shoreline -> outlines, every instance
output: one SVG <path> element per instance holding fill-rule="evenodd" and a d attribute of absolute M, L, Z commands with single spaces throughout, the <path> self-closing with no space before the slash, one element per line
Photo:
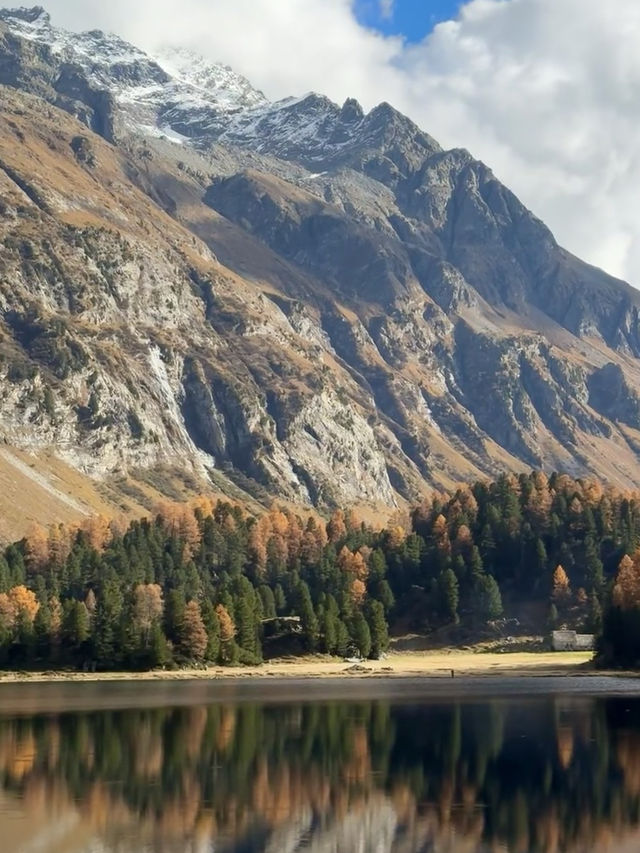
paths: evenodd
<path fill-rule="evenodd" d="M 509 652 L 503 653 L 448 650 L 421 652 L 391 652 L 384 660 L 355 662 L 323 656 L 312 656 L 270 660 L 259 666 L 248 666 L 193 668 L 139 672 L 119 671 L 110 672 L 52 671 L 12 671 L 0 672 L 0 684 L 85 683 L 110 682 L 234 681 L 255 680 L 268 682 L 273 680 L 364 679 L 444 679 L 455 682 L 455 678 L 474 679 L 541 677 L 635 677 L 636 673 L 596 670 L 590 666 L 592 654 L 583 652 Z"/>

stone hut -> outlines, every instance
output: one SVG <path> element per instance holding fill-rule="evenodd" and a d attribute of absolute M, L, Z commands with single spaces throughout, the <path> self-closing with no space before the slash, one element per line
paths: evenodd
<path fill-rule="evenodd" d="M 557 630 L 552 632 L 552 647 L 554 651 L 588 651 L 595 649 L 595 635 L 591 634 L 580 634 L 573 630 Z"/>

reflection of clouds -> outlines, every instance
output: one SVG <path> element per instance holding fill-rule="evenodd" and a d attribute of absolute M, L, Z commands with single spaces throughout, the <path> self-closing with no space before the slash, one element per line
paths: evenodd
<path fill-rule="evenodd" d="M 53 820 L 20 847 L 20 853 L 47 853 L 55 849 L 64 849 L 63 845 L 67 843 L 74 832 L 78 824 L 78 814 L 68 813 L 56 820 Z"/>
<path fill-rule="evenodd" d="M 304 850 L 310 853 L 351 853 L 355 851 L 362 853 L 392 853 L 397 824 L 397 818 L 394 810 L 388 799 L 381 797 L 373 797 L 371 801 L 336 821 L 329 821 L 327 825 L 317 830 L 305 841 Z M 280 853 L 279 849 L 271 846 L 268 853 Z M 301 848 L 288 848 L 293 851 Z"/>

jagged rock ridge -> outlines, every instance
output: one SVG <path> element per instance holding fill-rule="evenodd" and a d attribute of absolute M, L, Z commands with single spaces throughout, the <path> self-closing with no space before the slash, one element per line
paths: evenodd
<path fill-rule="evenodd" d="M 152 58 L 116 37 L 97 32 L 70 34 L 54 27 L 43 9 L 0 10 L 0 73 L 4 123 L 0 138 L 0 277 L 2 416 L 6 441 L 34 447 L 54 445 L 67 460 L 95 475 L 179 460 L 204 478 L 222 472 L 250 491 L 319 505 L 350 502 L 389 505 L 478 474 L 536 466 L 596 474 L 619 483 L 640 484 L 639 293 L 559 248 L 549 230 L 465 150 L 443 151 L 431 137 L 385 103 L 366 114 L 352 99 L 340 107 L 318 94 L 272 103 L 233 71 L 181 51 L 166 50 Z"/>

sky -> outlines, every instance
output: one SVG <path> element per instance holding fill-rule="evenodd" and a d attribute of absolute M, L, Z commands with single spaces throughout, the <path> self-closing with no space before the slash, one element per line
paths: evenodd
<path fill-rule="evenodd" d="M 465 147 L 488 165 L 555 234 L 560 243 L 579 256 L 640 287 L 640 71 L 640 2 L 633 0 L 373 0 L 119 0 L 42 0 L 57 24 L 75 29 L 100 28 L 114 31 L 145 48 L 170 43 L 188 46 L 241 72 L 273 99 L 317 90 L 339 102 L 353 95 L 368 110 L 384 99 L 403 111 L 446 147 Z"/>
<path fill-rule="evenodd" d="M 372 28 L 386 35 L 400 35 L 410 43 L 420 42 L 431 32 L 436 24 L 455 17 L 462 0 L 394 0 L 355 0 L 354 11 L 356 18 L 363 26 Z"/>

